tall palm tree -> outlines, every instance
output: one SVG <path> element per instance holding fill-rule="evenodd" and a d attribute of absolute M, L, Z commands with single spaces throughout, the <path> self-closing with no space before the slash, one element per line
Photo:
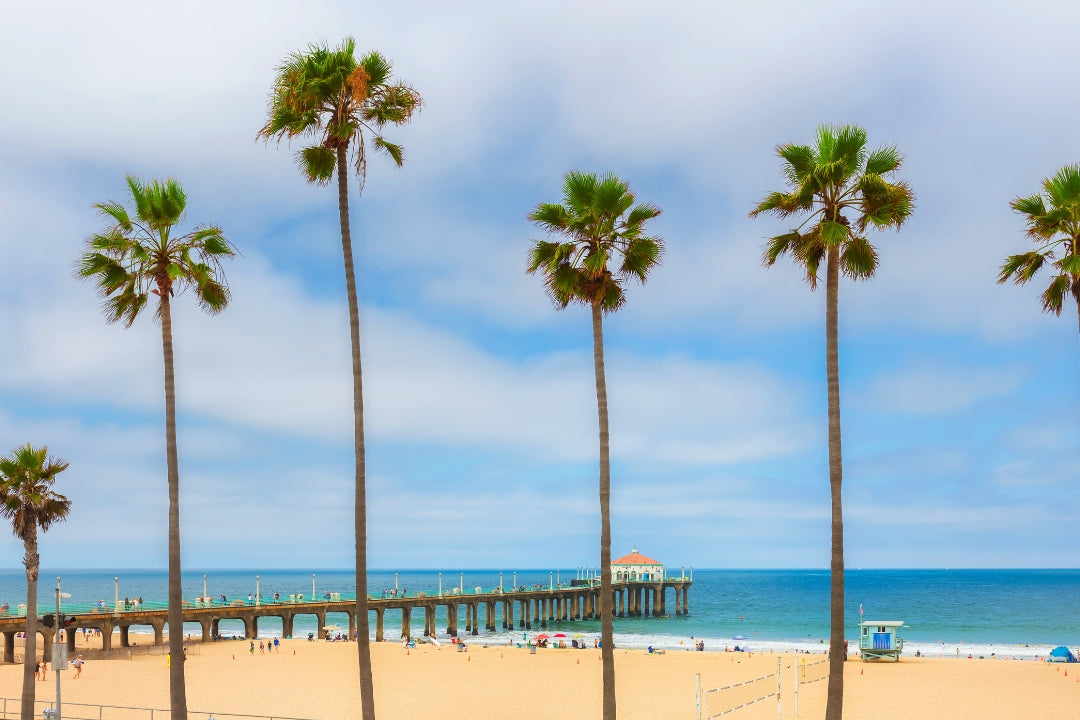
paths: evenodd
<path fill-rule="evenodd" d="M 1027 235 L 1040 246 L 1037 250 L 1009 256 L 1002 266 L 997 282 L 1002 284 L 1011 278 L 1017 285 L 1023 285 L 1048 262 L 1058 271 L 1041 297 L 1044 311 L 1061 315 L 1067 292 L 1076 302 L 1080 322 L 1080 163 L 1062 167 L 1056 175 L 1043 181 L 1043 192 L 1027 197 L 1018 198 L 1011 203 L 1012 208 L 1026 216 Z"/>
<path fill-rule="evenodd" d="M 263 140 L 303 137 L 314 142 L 298 152 L 298 165 L 309 182 L 324 186 L 337 176 L 339 218 L 349 313 L 353 382 L 355 475 L 355 515 L 356 615 L 362 714 L 364 720 L 374 719 L 373 685 L 370 655 L 367 587 L 366 478 L 359 317 L 348 203 L 349 152 L 362 189 L 366 173 L 366 131 L 375 150 L 386 153 L 399 167 L 403 165 L 403 149 L 380 135 L 386 124 L 404 125 L 423 104 L 419 92 L 391 77 L 392 64 L 375 50 L 356 60 L 354 39 L 348 38 L 334 50 L 320 43 L 289 55 L 277 70 L 269 102 L 269 119 L 256 135 Z"/>
<path fill-rule="evenodd" d="M 14 534 L 22 540 L 24 545 L 24 563 L 27 581 L 26 624 L 21 712 L 21 720 L 34 720 L 37 639 L 37 586 L 40 562 L 38 550 L 38 529 L 45 533 L 53 523 L 65 520 L 70 510 L 72 501 L 52 489 L 57 475 L 70 465 L 64 460 L 48 457 L 47 447 L 36 449 L 29 444 L 14 450 L 10 456 L 0 459 L 0 515 L 11 521 Z"/>
<path fill-rule="evenodd" d="M 832 524 L 830 618 L 830 668 L 826 720 L 841 720 L 843 707 L 844 619 L 844 560 L 842 494 L 842 464 L 837 330 L 839 277 L 841 273 L 854 280 L 872 278 L 877 266 L 877 252 L 866 236 L 868 228 L 899 228 L 912 212 L 915 204 L 908 184 L 889 180 L 903 160 L 894 146 L 867 152 L 865 130 L 856 126 L 823 126 L 819 128 L 815 146 L 788 144 L 777 146 L 789 192 L 770 192 L 749 215 L 768 213 L 781 217 L 807 215 L 797 228 L 768 240 L 763 256 L 764 265 L 771 266 L 787 252 L 805 271 L 810 289 L 816 289 L 818 269 L 823 258 L 826 263 L 826 346 L 828 417 L 828 445 Z"/>
<path fill-rule="evenodd" d="M 142 182 L 130 175 L 126 178 L 134 212 L 117 202 L 95 204 L 107 224 L 103 232 L 89 236 L 76 273 L 97 283 L 107 321 L 131 326 L 153 293 L 157 298 L 157 316 L 160 320 L 163 350 L 166 421 L 166 453 L 169 506 L 168 517 L 168 615 L 170 656 L 175 659 L 183 658 L 179 493 L 176 427 L 173 340 L 171 302 L 175 293 L 191 289 L 200 308 L 212 315 L 225 309 L 230 296 L 220 261 L 236 254 L 217 226 L 201 226 L 182 234 L 175 232 L 186 211 L 186 195 L 177 180 Z M 172 720 L 187 720 L 187 708 L 183 661 L 170 663 L 170 703 Z"/>
<path fill-rule="evenodd" d="M 602 632 L 603 716 L 606 720 L 616 719 L 616 705 L 613 642 L 613 604 L 611 568 L 610 477 L 608 406 L 603 349 L 603 315 L 617 311 L 626 301 L 624 283 L 633 277 L 644 283 L 650 271 L 660 263 L 663 250 L 663 239 L 645 234 L 644 223 L 660 215 L 660 207 L 647 203 L 638 203 L 628 184 L 611 173 L 600 177 L 592 173 L 570 171 L 563 179 L 563 204 L 540 203 L 527 218 L 552 235 L 564 236 L 560 241 L 536 240 L 530 250 L 527 272 L 541 274 L 548 294 L 558 310 L 574 303 L 590 307 L 592 319 L 594 366 L 599 426 L 599 488 L 601 523 L 601 581 L 600 604 Z M 614 272 L 609 266 L 609 261 L 619 264 Z"/>

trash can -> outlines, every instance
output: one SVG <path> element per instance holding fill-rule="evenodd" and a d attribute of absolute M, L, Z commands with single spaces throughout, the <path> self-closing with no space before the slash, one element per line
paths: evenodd
<path fill-rule="evenodd" d="M 531 645 L 530 644 L 529 649 L 530 654 L 536 654 L 537 649 L 537 645 Z"/>

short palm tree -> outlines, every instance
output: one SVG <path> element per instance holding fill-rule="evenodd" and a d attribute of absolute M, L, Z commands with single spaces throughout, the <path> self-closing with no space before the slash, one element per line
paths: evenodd
<path fill-rule="evenodd" d="M 1012 208 L 1026 216 L 1027 235 L 1040 245 L 1037 250 L 1009 256 L 1001 268 L 997 283 L 1003 283 L 1010 279 L 1022 286 L 1048 263 L 1056 270 L 1041 298 L 1044 311 L 1061 315 L 1067 294 L 1071 295 L 1076 304 L 1080 322 L 1080 163 L 1062 167 L 1056 175 L 1043 181 L 1043 192 L 1027 197 L 1018 198 L 1011 203 Z"/>
<path fill-rule="evenodd" d="M 177 451 L 173 338 L 171 307 L 173 295 L 191 289 L 200 308 L 212 315 L 224 310 L 230 298 L 220 261 L 236 254 L 217 226 L 201 226 L 182 234 L 175 231 L 186 210 L 186 195 L 177 180 L 142 182 L 132 176 L 126 177 L 132 203 L 131 211 L 120 203 L 110 202 L 95 205 L 107 223 L 103 232 L 90 236 L 77 268 L 78 275 L 96 281 L 108 322 L 122 322 L 129 328 L 148 303 L 150 293 L 157 297 L 157 316 L 161 323 L 164 365 L 168 502 L 168 620 L 171 658 L 183 658 L 183 651 L 178 462 Z M 170 663 L 170 703 L 172 720 L 187 720 L 184 662 Z"/>
<path fill-rule="evenodd" d="M 789 191 L 769 193 L 749 215 L 768 213 L 783 217 L 806 215 L 799 227 L 771 239 L 764 250 L 763 263 L 769 267 L 788 252 L 805 271 L 808 284 L 815 290 L 820 262 L 826 262 L 826 345 L 828 416 L 828 444 L 832 515 L 830 620 L 830 670 L 825 720 L 838 720 L 842 717 L 844 645 L 844 554 L 842 500 L 842 465 L 837 325 L 839 277 L 841 273 L 854 280 L 872 278 L 877 266 L 877 252 L 866 236 L 867 229 L 899 228 L 915 208 L 911 189 L 906 183 L 889 180 L 903 160 L 894 146 L 867 152 L 865 131 L 857 126 L 821 126 L 815 146 L 787 144 L 777 147 Z"/>
<path fill-rule="evenodd" d="M 624 285 L 630 278 L 645 282 L 651 270 L 661 262 L 663 239 L 645 234 L 644 223 L 660 215 L 661 209 L 649 203 L 637 203 L 627 183 L 611 173 L 600 177 L 591 173 L 571 171 L 563 180 L 563 204 L 540 203 L 527 218 L 560 240 L 536 240 L 530 250 L 527 272 L 540 274 L 550 297 L 559 310 L 573 303 L 590 307 L 592 320 L 594 366 L 599 426 L 599 488 L 601 523 L 601 581 L 600 604 L 602 632 L 603 720 L 615 720 L 616 706 L 613 642 L 613 598 L 611 569 L 610 474 L 608 405 L 603 350 L 603 315 L 617 311 L 626 301 Z M 609 264 L 619 263 L 614 271 Z"/>
<path fill-rule="evenodd" d="M 293 53 L 278 67 L 270 97 L 268 120 L 256 137 L 264 140 L 303 137 L 314 142 L 298 152 L 298 164 L 308 182 L 325 186 L 336 176 L 340 227 L 349 313 L 353 379 L 355 473 L 355 515 L 356 615 L 362 714 L 364 720 L 374 719 L 373 685 L 370 656 L 367 591 L 366 480 L 359 317 L 348 203 L 349 153 L 362 189 L 366 173 L 366 130 L 376 151 L 384 152 L 400 167 L 403 163 L 403 148 L 386 140 L 380 133 L 387 124 L 400 125 L 407 123 L 423 102 L 418 92 L 402 82 L 392 81 L 392 64 L 375 50 L 356 60 L 354 39 L 348 37 L 339 48 L 331 49 L 324 44 L 311 44 L 307 50 Z"/>
<path fill-rule="evenodd" d="M 24 563 L 27 581 L 26 624 L 21 712 L 21 720 L 34 720 L 37 637 L 37 586 L 40 563 L 38 548 L 38 529 L 45 533 L 52 524 L 64 521 L 70 512 L 71 500 L 52 489 L 58 474 L 68 468 L 68 463 L 62 459 L 49 458 L 47 448 L 36 449 L 29 444 L 13 450 L 11 456 L 0 459 L 0 514 L 11 521 L 14 534 L 22 540 L 24 545 Z"/>

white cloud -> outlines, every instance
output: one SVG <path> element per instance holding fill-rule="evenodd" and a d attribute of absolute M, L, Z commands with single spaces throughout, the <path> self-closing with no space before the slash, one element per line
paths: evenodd
<path fill-rule="evenodd" d="M 1028 374 L 1019 368 L 989 368 L 951 367 L 928 363 L 878 373 L 858 402 L 879 412 L 891 412 L 915 415 L 937 415 L 954 414 L 975 408 L 984 400 L 1011 395 L 1019 387 Z"/>

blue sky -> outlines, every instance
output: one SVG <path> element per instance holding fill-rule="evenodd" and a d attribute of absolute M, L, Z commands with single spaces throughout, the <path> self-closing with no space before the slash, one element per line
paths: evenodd
<path fill-rule="evenodd" d="M 787 230 L 785 222 L 746 217 L 757 199 L 782 185 L 775 145 L 810 141 L 820 123 L 859 123 L 875 146 L 894 143 L 907 157 L 901 174 L 915 189 L 918 210 L 901 231 L 874 235 L 881 266 L 873 282 L 840 285 L 840 336 L 848 564 L 853 567 L 1075 567 L 1080 495 L 1080 344 L 1075 307 L 1059 318 L 1042 314 L 1036 299 L 1046 280 L 1024 288 L 994 284 L 1003 258 L 1030 245 L 1008 203 L 1065 164 L 1080 161 L 1073 50 L 1080 10 L 1063 3 L 638 3 L 247 3 L 195 1 L 169 16 L 146 2 L 8 7 L 0 33 L 5 110 L 0 116 L 0 314 L 7 350 L 0 354 L 0 450 L 31 441 L 72 462 L 57 486 L 75 502 L 70 520 L 43 538 L 43 564 L 53 567 L 165 567 L 166 507 L 160 330 L 149 315 L 128 330 L 104 324 L 93 286 L 75 280 L 71 270 L 87 235 L 101 227 L 92 203 L 124 198 L 124 174 L 180 180 L 189 194 L 188 225 L 216 222 L 244 255 L 227 267 L 234 300 L 224 315 L 205 318 L 181 297 L 175 319 L 184 567 L 349 567 L 352 555 L 351 403 L 347 329 L 335 190 L 304 184 L 286 146 L 256 144 L 276 63 L 312 40 L 355 36 L 360 50 L 380 49 L 427 102 L 412 124 L 387 134 L 407 148 L 404 169 L 373 157 L 363 195 L 350 196 L 361 300 L 369 463 L 370 565 L 380 568 L 574 567 L 597 562 L 596 421 L 589 318 L 583 310 L 556 312 L 524 265 L 535 231 L 525 217 L 538 202 L 558 200 L 562 175 L 570 169 L 616 172 L 664 212 L 652 228 L 667 241 L 666 261 L 605 326 L 612 429 L 614 551 L 638 549 L 675 567 L 827 567 L 829 534 L 824 367 L 824 292 L 811 292 L 790 263 L 765 270 L 758 261 L 765 237 Z M 0 537 L 0 566 L 18 566 L 22 543 Z"/>

